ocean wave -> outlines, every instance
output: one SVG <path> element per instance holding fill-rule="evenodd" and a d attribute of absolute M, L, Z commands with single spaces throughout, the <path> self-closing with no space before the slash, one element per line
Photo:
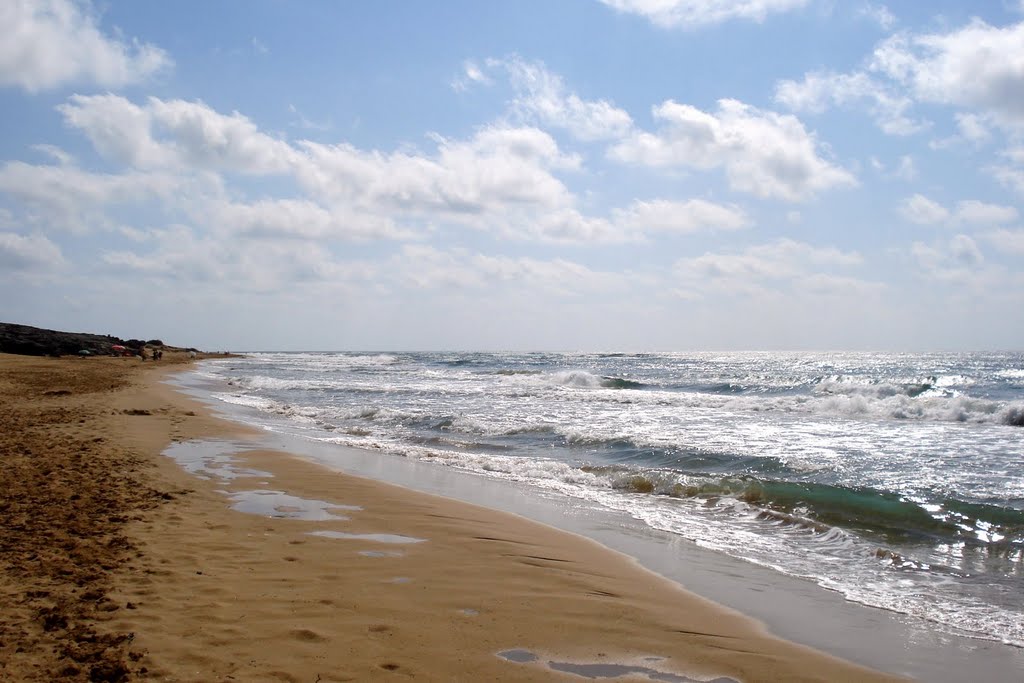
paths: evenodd
<path fill-rule="evenodd" d="M 1024 368 L 1014 368 L 1010 369 L 1005 369 L 997 371 L 995 374 L 1000 377 L 1008 379 L 1024 379 Z"/>
<path fill-rule="evenodd" d="M 989 547 L 996 550 L 1024 549 L 1024 511 L 987 504 L 972 503 L 946 498 L 931 502 L 918 502 L 896 494 L 870 489 L 811 483 L 759 479 L 754 477 L 728 477 L 720 479 L 679 475 L 675 472 L 626 473 L 613 481 L 613 488 L 680 498 L 697 498 L 712 502 L 725 498 L 735 499 L 753 506 L 766 518 L 782 519 L 820 530 L 818 526 L 842 528 L 879 536 L 890 542 L 910 543 L 923 542 L 930 544 L 945 542 Z"/>
<path fill-rule="evenodd" d="M 280 404 L 272 399 L 247 394 L 243 394 L 224 392 L 218 392 L 211 395 L 214 399 L 220 400 L 225 403 L 251 408 L 262 411 L 270 412 L 276 409 Z"/>
<path fill-rule="evenodd" d="M 567 387 L 595 389 L 599 388 L 618 389 L 636 389 L 646 386 L 639 382 L 623 378 L 597 375 L 584 371 L 576 370 L 557 372 L 546 376 L 545 379 L 548 384 Z"/>
<path fill-rule="evenodd" d="M 895 382 L 871 378 L 849 377 L 839 376 L 822 378 L 813 383 L 812 393 L 832 395 L 863 396 L 871 398 L 886 398 L 896 396 L 919 397 L 938 388 L 950 392 L 949 387 L 958 385 L 953 378 L 932 376 L 915 381 Z"/>

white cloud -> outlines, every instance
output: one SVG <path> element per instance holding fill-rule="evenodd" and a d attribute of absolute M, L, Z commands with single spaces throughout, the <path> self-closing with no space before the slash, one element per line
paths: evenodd
<path fill-rule="evenodd" d="M 1007 162 L 992 165 L 984 169 L 989 173 L 1001 184 L 1024 196 L 1024 147 L 1016 146 L 1005 150 L 1000 154 Z"/>
<path fill-rule="evenodd" d="M 578 170 L 580 158 L 564 153 L 551 135 L 535 127 L 497 124 L 479 129 L 469 139 L 451 140 L 435 135 L 433 152 L 363 150 L 346 143 L 330 145 L 304 140 L 292 142 L 267 135 L 243 114 L 222 115 L 202 103 L 149 98 L 143 106 L 111 94 L 95 96 L 74 95 L 59 109 L 69 127 L 83 132 L 103 157 L 130 167 L 121 174 L 94 173 L 77 167 L 69 157 L 58 167 L 11 162 L 0 168 L 0 190 L 20 205 L 25 224 L 48 225 L 84 233 L 99 228 L 136 240 L 161 235 L 159 225 L 128 228 L 116 216 L 126 204 L 147 204 L 166 221 L 188 221 L 182 229 L 244 241 L 274 242 L 399 239 L 418 240 L 452 230 L 472 229 L 508 239 L 581 244 L 641 242 L 658 233 L 684 234 L 746 228 L 753 222 L 741 207 L 701 199 L 657 198 L 636 201 L 603 215 L 585 215 L 577 206 L 577 198 L 555 174 Z M 289 195 L 250 196 L 226 172 L 281 176 L 296 183 Z M 162 274 L 165 262 L 131 252 L 113 251 L 106 256 L 107 265 Z M 728 159 L 728 171 L 743 179 L 743 158 Z M 754 124 L 749 146 L 761 142 Z M 723 135 L 737 137 L 726 125 Z M 774 143 L 781 147 L 790 141 L 781 138 Z"/>
<path fill-rule="evenodd" d="M 806 272 L 809 265 L 822 266 L 855 266 L 862 262 L 861 256 L 855 252 L 843 252 L 835 248 L 821 248 L 787 239 L 772 243 L 750 247 L 741 252 L 720 254 L 707 253 L 699 257 L 679 260 L 675 266 L 677 270 L 699 278 L 721 279 L 736 278 L 776 279 L 789 277 Z"/>
<path fill-rule="evenodd" d="M 188 102 L 181 100 L 162 100 L 150 97 L 146 108 L 158 130 L 166 132 L 179 158 L 187 164 L 200 167 L 256 174 L 288 172 L 294 164 L 294 151 L 288 143 L 261 132 L 251 120 L 236 111 L 229 115 L 220 114 L 201 102 Z"/>
<path fill-rule="evenodd" d="M 960 233 L 948 240 L 930 245 L 916 242 L 911 246 L 910 252 L 921 271 L 926 277 L 949 282 L 964 282 L 968 277 L 968 272 L 979 268 L 986 261 L 976 242 L 969 236 Z"/>
<path fill-rule="evenodd" d="M 998 182 L 1024 196 L 1024 169 L 1018 167 L 1014 167 L 1002 165 L 998 165 L 987 168 L 988 172 L 992 174 Z"/>
<path fill-rule="evenodd" d="M 918 173 L 914 160 L 910 155 L 905 155 L 900 158 L 898 166 L 892 172 L 892 176 L 902 180 L 909 181 L 917 179 Z"/>
<path fill-rule="evenodd" d="M 1018 217 L 1018 210 L 1013 207 L 987 203 L 976 200 L 966 200 L 958 202 L 955 209 L 951 210 L 920 194 L 916 194 L 903 201 L 899 208 L 900 213 L 908 220 L 920 224 L 945 224 L 951 226 L 998 226 L 1015 221 Z"/>
<path fill-rule="evenodd" d="M 621 12 L 637 14 L 646 18 L 656 25 L 665 28 L 693 28 L 738 19 L 761 22 L 770 14 L 795 10 L 807 5 L 810 0 L 600 0 L 605 4 Z"/>
<path fill-rule="evenodd" d="M 563 259 L 542 260 L 524 257 L 516 258 L 475 253 L 461 249 L 443 251 L 429 246 L 409 245 L 402 248 L 401 252 L 388 262 L 387 273 L 396 273 L 408 285 L 420 288 L 449 288 L 467 290 L 476 290 L 487 287 L 499 287 L 509 284 L 519 288 L 565 296 L 570 296 L 619 288 L 626 286 L 627 276 L 594 270 L 583 265 Z"/>
<path fill-rule="evenodd" d="M 891 30 L 893 26 L 897 23 L 897 17 L 884 5 L 875 5 L 868 3 L 861 7 L 858 12 L 861 16 L 871 20 L 878 24 L 880 28 L 886 31 Z"/>
<path fill-rule="evenodd" d="M 450 140 L 434 135 L 435 153 L 412 151 L 386 153 L 360 149 L 345 143 L 330 145 L 304 140 L 294 143 L 268 135 L 240 112 L 224 115 L 199 102 L 150 98 L 141 106 L 117 95 L 93 96 L 74 95 L 59 109 L 68 125 L 84 132 L 104 157 L 140 169 L 131 176 L 139 178 L 158 172 L 192 179 L 203 173 L 223 182 L 217 174 L 225 171 L 258 175 L 278 175 L 294 178 L 305 197 L 286 200 L 268 198 L 257 202 L 222 202 L 211 207 L 193 200 L 188 211 L 206 222 L 215 212 L 228 228 L 246 236 L 271 235 L 312 238 L 324 234 L 357 238 L 404 237 L 442 225 L 468 226 L 518 238 L 558 241 L 621 240 L 604 219 L 583 217 L 574 209 L 575 198 L 554 173 L 578 169 L 580 158 L 563 153 L 550 134 L 536 128 L 495 125 L 481 128 L 468 140 Z M 81 172 L 85 187 L 105 186 L 100 177 Z M 81 199 L 79 188 L 62 201 L 70 205 Z"/>
<path fill-rule="evenodd" d="M 950 242 L 950 254 L 955 261 L 969 267 L 980 265 L 985 260 L 980 250 L 975 242 L 971 237 L 961 234 L 957 234 Z"/>
<path fill-rule="evenodd" d="M 98 152 L 108 159 L 136 167 L 149 168 L 169 165 L 173 159 L 173 153 L 167 146 L 156 141 L 152 134 L 152 122 L 150 113 L 143 108 L 118 95 L 107 94 L 94 96 L 72 95 L 67 103 L 57 106 L 67 126 L 82 130 Z"/>
<path fill-rule="evenodd" d="M 96 13 L 89 1 L 75 2 L 68 0 L 5 0 L 0 6 L 0 32 L 4 37 L 0 44 L 0 86 L 18 86 L 32 93 L 68 84 L 91 83 L 104 87 L 117 87 L 145 80 L 172 64 L 170 57 L 158 47 L 133 41 L 131 45 L 103 33 L 99 27 Z"/>
<path fill-rule="evenodd" d="M 54 145 L 46 144 L 36 144 L 31 147 L 49 157 L 61 165 L 71 165 L 75 163 L 75 158 L 64 150 Z"/>
<path fill-rule="evenodd" d="M 296 170 L 299 181 L 308 191 L 330 203 L 344 201 L 359 205 L 411 213 L 440 213 L 449 217 L 469 217 L 474 219 L 513 210 L 569 207 L 573 200 L 566 187 L 550 172 L 554 168 L 573 168 L 579 161 L 562 154 L 551 136 L 535 128 L 488 127 L 479 131 L 468 141 L 450 141 L 439 137 L 437 155 L 431 158 L 422 154 L 365 152 L 348 145 L 325 145 L 309 142 L 299 143 L 305 153 Z"/>
<path fill-rule="evenodd" d="M 719 100 L 718 112 L 711 113 L 669 100 L 653 110 L 653 116 L 663 125 L 656 133 L 636 132 L 610 149 L 610 156 L 620 161 L 653 166 L 688 166 L 700 169 L 724 167 L 732 188 L 759 196 L 795 201 L 807 199 L 818 192 L 836 187 L 856 185 L 856 180 L 850 172 L 819 157 L 816 137 L 807 131 L 796 117 L 759 109 L 735 100 Z"/>
<path fill-rule="evenodd" d="M 348 277 L 325 248 L 314 243 L 289 241 L 275 242 L 236 240 L 230 241 L 197 232 L 187 226 L 176 225 L 165 229 L 153 231 L 151 249 L 144 253 L 122 250 L 107 251 L 102 256 L 103 265 L 113 273 L 127 273 L 136 278 L 172 283 L 176 286 L 185 286 L 217 284 L 232 292 L 241 291 L 277 294 L 298 284 L 338 280 Z"/>
<path fill-rule="evenodd" d="M 884 283 L 869 281 L 853 277 L 836 275 L 829 273 L 813 273 L 799 277 L 795 282 L 795 287 L 801 292 L 817 296 L 838 297 L 854 297 L 859 298 L 877 296 L 883 293 L 887 288 Z"/>
<path fill-rule="evenodd" d="M 568 130 L 575 137 L 582 140 L 595 140 L 622 137 L 631 130 L 633 123 L 629 114 L 605 100 L 590 101 L 582 99 L 576 93 L 568 91 L 560 76 L 549 71 L 542 62 L 528 62 L 516 57 L 503 60 L 488 60 L 489 67 L 501 67 L 507 70 L 512 84 L 518 94 L 512 105 L 519 113 L 547 125 Z"/>
<path fill-rule="evenodd" d="M 343 208 L 331 210 L 310 201 L 298 199 L 267 199 L 248 204 L 219 202 L 205 208 L 214 229 L 223 229 L 237 236 L 260 238 L 294 238 L 311 240 L 330 239 L 407 239 L 415 237 L 413 233 L 399 229 L 394 222 L 385 216 L 352 213 Z"/>
<path fill-rule="evenodd" d="M 959 130 L 957 135 L 931 142 L 931 147 L 938 149 L 965 141 L 975 145 L 988 142 L 993 124 L 1018 132 L 1024 124 L 1024 45 L 1024 22 L 1004 27 L 994 27 L 979 19 L 974 19 L 963 27 L 943 33 L 900 32 L 881 42 L 874 50 L 861 69 L 846 73 L 819 71 L 806 73 L 802 81 L 782 80 L 776 86 L 776 100 L 793 110 L 819 113 L 831 107 L 864 103 L 868 112 L 885 133 L 900 135 L 916 133 L 928 127 L 929 122 L 913 118 L 908 112 L 917 104 L 945 105 L 967 110 L 953 113 Z"/>
<path fill-rule="evenodd" d="M 995 246 L 1001 251 L 1017 254 L 1024 255 L 1024 230 L 1016 230 L 1000 229 L 981 235 L 984 239 Z"/>
<path fill-rule="evenodd" d="M 920 224 L 930 224 L 943 223 L 949 219 L 950 213 L 947 209 L 936 202 L 918 193 L 903 201 L 899 209 L 904 218 L 912 222 Z"/>
<path fill-rule="evenodd" d="M 960 134 L 963 139 L 976 144 L 987 142 L 992 137 L 985 116 L 966 113 L 957 113 L 955 117 Z"/>
<path fill-rule="evenodd" d="M 965 235 L 957 235 L 950 239 L 930 244 L 914 243 L 910 250 L 910 257 L 917 269 L 919 276 L 933 287 L 937 284 L 947 288 L 947 301 L 967 307 L 972 310 L 977 309 L 980 304 L 998 302 L 999 310 L 1015 310 L 1019 308 L 1020 298 L 1019 294 L 1024 286 L 1024 279 L 1018 269 L 1011 270 L 997 263 L 988 262 L 973 238 Z"/>
<path fill-rule="evenodd" d="M 64 265 L 64 259 L 59 248 L 44 236 L 40 235 L 23 236 L 15 233 L 5 232 L 0 232 L 0 272 L 20 272 L 52 269 Z"/>
<path fill-rule="evenodd" d="M 1018 212 L 1016 208 L 1009 206 L 997 205 L 974 200 L 966 200 L 958 203 L 955 215 L 957 222 L 961 224 L 982 225 L 998 225 L 1016 221 L 1018 217 Z"/>
<path fill-rule="evenodd" d="M 534 216 L 526 215 L 515 216 L 512 221 L 507 221 L 500 225 L 499 232 L 510 238 L 527 239 L 553 243 L 612 243 L 638 240 L 639 234 L 622 231 L 606 218 L 586 216 L 574 208 L 562 208 L 542 212 Z"/>
<path fill-rule="evenodd" d="M 177 178 L 163 174 L 134 173 L 112 174 L 93 173 L 71 166 L 30 165 L 19 161 L 11 161 L 0 167 L 0 191 L 13 197 L 44 218 L 48 226 L 76 231 L 88 231 L 90 221 L 108 205 L 138 203 L 171 196 L 181 185 Z"/>
<path fill-rule="evenodd" d="M 296 152 L 287 142 L 262 133 L 252 121 L 237 112 L 228 115 L 220 114 L 201 102 L 149 98 L 145 106 L 139 106 L 120 96 L 108 94 L 92 96 L 72 95 L 68 102 L 58 107 L 68 125 L 83 131 L 99 152 L 108 158 L 142 168 L 169 167 L 195 167 L 252 174 L 285 173 L 295 164 Z"/>
<path fill-rule="evenodd" d="M 708 230 L 735 230 L 751 226 L 751 220 L 741 208 L 734 206 L 726 206 L 699 199 L 691 199 L 684 201 L 661 200 L 643 201 L 636 201 L 627 208 L 613 211 L 614 221 L 622 230 L 648 234 L 658 232 L 685 234 Z"/>
<path fill-rule="evenodd" d="M 978 18 L 963 27 L 945 34 L 919 34 L 901 33 L 883 42 L 874 52 L 870 68 L 892 79 L 901 86 L 908 89 L 918 101 L 979 109 L 990 114 L 1003 125 L 1018 126 L 1024 124 L 1024 23 L 1003 27 L 993 27 Z"/>
<path fill-rule="evenodd" d="M 455 91 L 460 92 L 468 90 L 471 86 L 476 84 L 485 85 L 491 85 L 492 81 L 475 61 L 468 60 L 463 63 L 463 69 L 461 74 L 452 80 L 451 86 Z"/>
<path fill-rule="evenodd" d="M 866 101 L 868 110 L 878 126 L 887 134 L 898 135 L 910 135 L 928 127 L 928 122 L 912 120 L 906 113 L 913 105 L 913 101 L 903 94 L 895 92 L 891 87 L 862 72 L 844 74 L 832 72 L 820 71 L 805 74 L 803 81 L 783 80 L 776 85 L 775 100 L 796 112 L 820 113 L 833 106 L 844 106 Z"/>
<path fill-rule="evenodd" d="M 877 289 L 877 285 L 845 276 L 820 272 L 819 269 L 849 268 L 861 265 L 864 259 L 856 252 L 845 252 L 833 247 L 818 247 L 788 239 L 783 239 L 771 243 L 749 247 L 740 252 L 724 253 L 706 253 L 698 257 L 679 259 L 673 267 L 678 281 L 684 285 L 682 291 L 692 298 L 711 292 L 748 296 L 759 296 L 773 288 L 789 288 L 799 292 L 834 294 L 838 292 L 860 291 L 865 292 Z"/>

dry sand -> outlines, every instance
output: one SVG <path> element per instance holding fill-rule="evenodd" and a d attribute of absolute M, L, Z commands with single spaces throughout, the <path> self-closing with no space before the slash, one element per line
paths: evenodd
<path fill-rule="evenodd" d="M 197 478 L 162 453 L 170 443 L 202 438 L 248 439 L 243 427 L 215 419 L 202 406 L 158 381 L 188 359 L 168 356 L 160 363 L 115 358 L 51 359 L 0 356 L 0 680 L 298 681 L 303 683 L 376 680 L 473 681 L 585 680 L 549 667 L 567 664 L 579 674 L 620 673 L 619 664 L 638 667 L 629 680 L 858 681 L 897 680 L 768 635 L 758 623 L 699 598 L 595 543 L 514 516 L 365 479 L 334 473 L 283 453 L 241 448 L 233 465 L 270 473 L 225 480 Z M 334 509 L 339 519 L 312 521 L 232 511 L 229 492 L 274 491 L 359 509 Z M 311 531 L 402 535 L 426 540 L 407 544 L 309 535 Z M 537 660 L 520 664 L 497 655 L 510 650 L 529 651 Z"/>

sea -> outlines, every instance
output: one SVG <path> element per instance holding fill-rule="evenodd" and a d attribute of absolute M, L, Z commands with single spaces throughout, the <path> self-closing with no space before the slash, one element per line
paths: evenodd
<path fill-rule="evenodd" d="M 216 402 L 244 409 L 245 419 L 271 431 L 368 451 L 383 459 L 409 459 L 509 483 L 526 495 L 556 496 L 625 515 L 640 524 L 732 558 L 815 583 L 857 603 L 907 615 L 953 633 L 1024 647 L 1024 353 L 473 353 L 344 353 L 252 353 L 203 363 L 198 371 Z"/>

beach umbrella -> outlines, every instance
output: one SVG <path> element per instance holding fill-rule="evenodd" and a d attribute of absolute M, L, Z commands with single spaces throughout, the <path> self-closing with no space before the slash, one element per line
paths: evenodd
<path fill-rule="evenodd" d="M 115 351 L 122 351 L 126 350 L 126 347 L 122 345 L 118 345 L 116 344 L 111 346 L 111 349 Z"/>
<path fill-rule="evenodd" d="M 83 356 L 87 356 L 91 355 L 91 351 L 84 349 L 78 352 L 78 355 Z"/>

